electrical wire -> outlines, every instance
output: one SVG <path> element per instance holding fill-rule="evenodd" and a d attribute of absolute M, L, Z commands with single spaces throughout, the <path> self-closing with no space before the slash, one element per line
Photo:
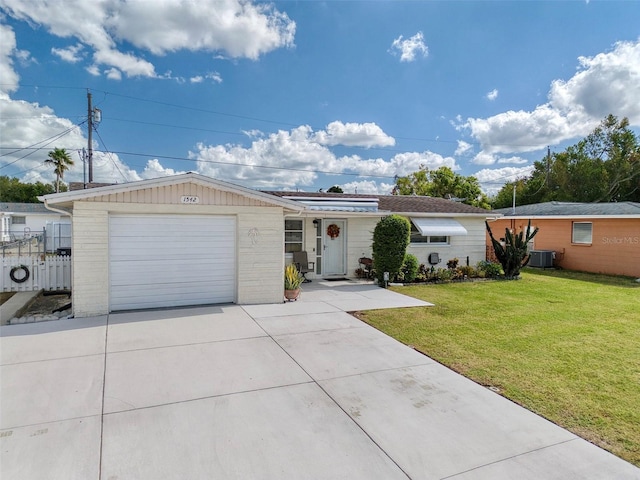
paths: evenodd
<path fill-rule="evenodd" d="M 109 151 L 105 143 L 96 128 L 94 128 L 94 131 L 102 143 L 106 151 L 108 157 L 111 161 L 115 167 L 124 179 L 125 183 L 129 181 L 129 180 L 123 173 L 120 169 L 116 162 L 113 158 L 112 154 Z"/>

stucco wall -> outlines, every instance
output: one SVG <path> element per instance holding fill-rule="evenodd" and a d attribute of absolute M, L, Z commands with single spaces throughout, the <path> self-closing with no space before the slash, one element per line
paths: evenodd
<path fill-rule="evenodd" d="M 579 244 L 572 244 L 572 219 L 533 219 L 531 225 L 541 228 L 534 238 L 534 249 L 556 251 L 555 265 L 564 269 L 589 272 L 640 277 L 640 219 L 579 219 L 580 222 L 592 222 L 592 241 L 591 245 Z M 519 230 L 527 225 L 528 219 L 514 220 L 500 220 L 490 224 L 495 238 L 504 237 L 505 228 L 515 228 Z M 491 244 L 487 236 L 487 245 Z"/>
<path fill-rule="evenodd" d="M 283 279 L 284 259 L 282 246 L 284 232 L 283 211 L 282 207 L 160 204 L 93 202 L 75 202 L 73 220 L 73 312 L 78 317 L 106 314 L 109 310 L 109 280 L 108 229 L 110 213 L 159 214 L 235 215 L 237 219 L 237 303 L 247 304 L 256 303 L 280 303 L 283 299 Z"/>

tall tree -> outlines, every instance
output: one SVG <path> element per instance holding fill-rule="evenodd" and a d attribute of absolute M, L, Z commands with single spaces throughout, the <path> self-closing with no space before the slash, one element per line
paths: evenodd
<path fill-rule="evenodd" d="M 43 195 L 50 194 L 55 192 L 55 186 L 52 184 L 45 184 L 38 182 L 33 184 L 29 183 L 22 183 L 16 178 L 5 176 L 0 176 L 0 201 L 5 202 L 30 203 L 39 203 L 37 197 Z"/>
<path fill-rule="evenodd" d="M 640 140 L 629 128 L 629 121 L 625 118 L 619 121 L 615 116 L 609 115 L 587 137 L 563 151 L 535 163 L 533 173 L 522 181 L 522 187 L 517 189 L 516 205 L 521 205 L 552 201 L 603 202 L 622 201 L 640 201 Z M 492 201 L 494 208 L 510 207 L 513 182 L 505 185 Z"/>
<path fill-rule="evenodd" d="M 344 193 L 342 188 L 340 186 L 336 185 L 334 185 L 327 190 L 328 193 Z"/>
<path fill-rule="evenodd" d="M 60 180 L 63 179 L 65 171 L 67 171 L 74 163 L 70 156 L 65 149 L 55 148 L 51 151 L 49 151 L 47 160 L 43 163 L 54 166 L 54 172 L 56 175 L 56 193 L 59 193 L 60 189 Z"/>
<path fill-rule="evenodd" d="M 420 166 L 419 170 L 404 177 L 397 178 L 393 193 L 399 195 L 415 195 L 447 198 L 460 201 L 466 204 L 489 209 L 489 201 L 486 195 L 482 192 L 478 180 L 472 176 L 465 177 L 454 172 L 448 167 L 443 166 L 435 170 L 430 170 L 424 166 Z"/>

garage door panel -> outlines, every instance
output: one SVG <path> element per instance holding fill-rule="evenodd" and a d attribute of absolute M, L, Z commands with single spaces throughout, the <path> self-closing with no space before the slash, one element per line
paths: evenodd
<path fill-rule="evenodd" d="M 188 284 L 189 287 L 197 289 L 199 283 L 216 286 L 220 284 L 233 283 L 235 277 L 228 275 L 222 276 L 214 272 L 204 271 L 190 273 L 186 272 L 178 272 L 170 276 L 161 276 L 165 271 L 157 272 L 141 272 L 134 276 L 126 275 L 119 273 L 113 274 L 111 284 L 112 286 L 157 285 L 180 284 Z"/>
<path fill-rule="evenodd" d="M 236 278 L 235 218 L 226 216 L 180 215 L 115 215 L 110 218 L 110 288 L 111 310 L 118 310 L 233 302 L 235 298 Z"/>
<path fill-rule="evenodd" d="M 178 283 L 174 284 L 168 283 L 169 284 L 157 285 L 142 284 L 133 289 L 129 286 L 113 286 L 113 290 L 119 290 L 121 298 L 134 298 L 140 296 L 156 294 L 160 287 L 164 290 L 163 295 L 170 296 L 187 296 L 191 298 L 200 296 L 207 293 L 211 294 L 211 298 L 218 296 L 223 296 L 233 292 L 233 286 L 223 283 L 213 286 L 218 287 L 213 291 L 203 286 L 200 288 L 194 288 Z"/>
<path fill-rule="evenodd" d="M 176 250 L 180 251 L 180 258 L 183 259 L 187 258 L 196 260 L 201 259 L 206 260 L 208 258 L 222 256 L 226 255 L 229 250 L 228 246 L 219 245 L 210 246 L 203 251 L 199 251 L 189 246 L 176 245 L 171 247 L 155 248 L 151 246 L 134 248 L 126 250 L 120 249 L 111 253 L 111 262 L 147 261 L 156 262 L 161 256 L 166 262 L 170 262 L 175 259 Z"/>

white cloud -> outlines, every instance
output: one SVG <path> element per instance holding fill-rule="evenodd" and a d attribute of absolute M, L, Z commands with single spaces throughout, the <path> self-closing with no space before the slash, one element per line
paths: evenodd
<path fill-rule="evenodd" d="M 118 81 L 122 79 L 122 75 L 121 71 L 116 68 L 112 68 L 105 70 L 105 72 L 104 72 L 109 79 L 114 80 L 118 80 Z"/>
<path fill-rule="evenodd" d="M 497 160 L 494 154 L 484 151 L 482 151 L 475 156 L 471 162 L 471 163 L 479 165 L 491 165 L 495 164 Z"/>
<path fill-rule="evenodd" d="M 497 89 L 493 89 L 493 90 L 489 92 L 486 94 L 486 98 L 491 101 L 493 101 L 498 98 L 499 93 Z"/>
<path fill-rule="evenodd" d="M 515 165 L 528 163 L 528 160 L 525 159 L 517 156 L 511 156 L 513 157 L 503 158 L 499 158 L 497 162 L 499 164 L 515 164 Z"/>
<path fill-rule="evenodd" d="M 483 169 L 477 172 L 473 175 L 479 182 L 484 192 L 489 195 L 495 195 L 503 187 L 505 183 L 514 181 L 520 178 L 530 175 L 534 167 L 532 166 L 528 166 L 526 167 L 506 167 L 495 169 Z"/>
<path fill-rule="evenodd" d="M 97 65 L 94 64 L 87 67 L 86 66 L 86 71 L 90 74 L 94 76 L 100 76 L 101 73 L 99 68 L 98 65 Z"/>
<path fill-rule="evenodd" d="M 353 146 L 366 147 L 364 148 L 391 146 L 395 145 L 395 139 L 389 136 L 378 126 L 374 123 L 365 123 L 361 124 L 355 123 L 343 123 L 339 121 L 334 121 L 329 124 L 325 131 L 320 131 L 315 134 L 314 138 L 318 143 L 331 146 L 336 145 Z"/>
<path fill-rule="evenodd" d="M 466 154 L 472 151 L 473 147 L 470 143 L 460 140 L 458 140 L 458 146 L 455 151 L 454 154 L 455 155 L 461 156 Z"/>
<path fill-rule="evenodd" d="M 400 62 L 411 62 L 416 59 L 416 55 L 420 54 L 424 57 L 428 57 L 428 48 L 424 41 L 424 37 L 422 32 L 418 32 L 412 37 L 403 40 L 403 36 L 401 35 L 393 41 L 389 52 L 394 55 L 400 55 Z"/>
<path fill-rule="evenodd" d="M 206 75 L 206 78 L 211 80 L 215 82 L 216 83 L 222 83 L 223 81 L 222 76 L 217 72 L 211 72 Z"/>
<path fill-rule="evenodd" d="M 169 168 L 163 167 L 158 159 L 152 159 L 147 161 L 147 163 L 143 171 L 140 176 L 144 179 L 157 178 L 161 177 L 181 174 L 187 171 L 177 171 L 173 169 Z"/>
<path fill-rule="evenodd" d="M 76 38 L 79 43 L 74 47 L 56 50 L 54 54 L 68 61 L 76 61 L 79 50 L 74 53 L 73 49 L 82 46 L 93 50 L 93 63 L 106 69 L 115 68 L 128 76 L 156 77 L 154 65 L 150 61 L 118 49 L 121 44 L 128 43 L 157 56 L 182 50 L 220 52 L 231 58 L 243 58 L 257 59 L 261 55 L 282 47 L 293 47 L 296 25 L 286 14 L 277 10 L 273 5 L 240 0 L 203 0 L 196 2 L 160 2 L 124 0 L 120 1 L 88 2 L 84 0 L 67 0 L 60 2 L 1 0 L 0 5 L 4 14 L 29 23 L 35 27 L 44 26 L 52 34 L 62 38 Z"/>
<path fill-rule="evenodd" d="M 57 56 L 66 62 L 71 63 L 76 63 L 84 59 L 81 54 L 84 48 L 82 44 L 77 44 L 66 48 L 52 48 L 51 53 Z"/>
<path fill-rule="evenodd" d="M 568 80 L 556 80 L 552 82 L 548 96 L 548 102 L 538 106 L 532 111 L 509 111 L 487 118 L 470 118 L 457 124 L 457 129 L 469 129 L 472 136 L 481 143 L 483 151 L 487 153 L 508 153 L 536 151 L 564 141 L 585 136 L 610 112 L 619 117 L 628 117 L 632 126 L 640 126 L 640 72 L 640 41 L 615 43 L 611 51 L 591 57 L 580 57 L 578 72 Z"/>
<path fill-rule="evenodd" d="M 221 76 L 218 72 L 211 72 L 207 74 L 205 75 L 207 76 L 198 75 L 190 78 L 189 81 L 192 83 L 203 83 L 205 79 L 205 78 L 211 80 L 216 83 L 218 83 L 218 84 L 223 82 L 223 80 Z"/>
<path fill-rule="evenodd" d="M 232 144 L 207 146 L 199 143 L 195 152 L 190 152 L 190 157 L 198 161 L 198 171 L 206 175 L 240 184 L 262 188 L 303 187 L 313 184 L 321 173 L 349 174 L 372 178 L 403 176 L 418 170 L 421 165 L 434 169 L 444 165 L 455 170 L 459 169 L 453 157 L 445 157 L 429 151 L 400 153 L 387 160 L 380 158 L 363 158 L 357 155 L 337 157 L 327 146 L 317 141 L 317 133 L 308 126 L 301 126 L 288 131 L 279 131 L 265 136 L 260 132 L 246 132 L 251 134 L 252 142 L 248 147 Z"/>
<path fill-rule="evenodd" d="M 347 183 L 340 185 L 342 189 L 345 193 L 372 194 L 385 195 L 391 194 L 394 184 L 380 183 L 370 180 L 366 180 L 362 181 L 356 181 Z"/>
<path fill-rule="evenodd" d="M 12 92 L 18 89 L 19 76 L 13 68 L 13 58 L 17 52 L 16 47 L 16 41 L 15 34 L 12 28 L 4 24 L 0 24 L 0 77 L 1 81 L 0 88 L 0 92 Z"/>

